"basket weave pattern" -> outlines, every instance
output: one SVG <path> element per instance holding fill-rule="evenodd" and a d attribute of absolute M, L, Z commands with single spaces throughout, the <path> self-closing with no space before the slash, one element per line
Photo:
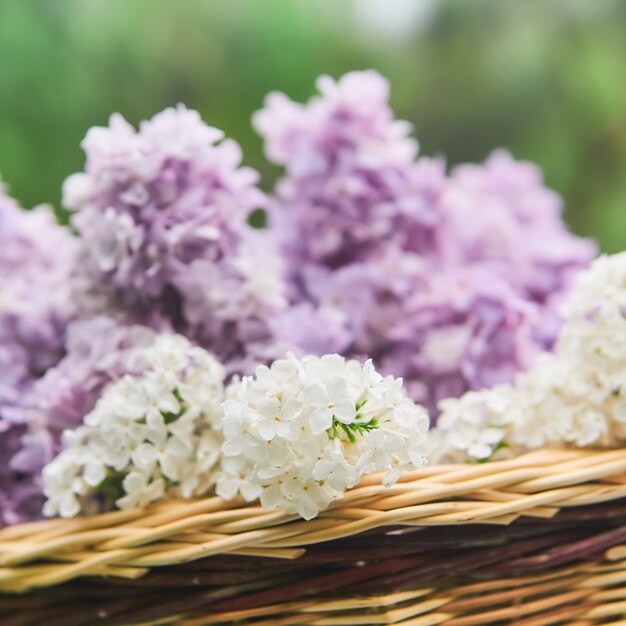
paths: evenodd
<path fill-rule="evenodd" d="M 626 543 L 626 450 L 606 451 L 541 450 L 509 461 L 479 465 L 430 466 L 405 476 L 389 489 L 380 485 L 380 476 L 371 476 L 311 522 L 241 502 L 226 502 L 216 497 L 193 501 L 168 501 L 144 510 L 123 511 L 70 520 L 57 519 L 11 527 L 0 531 L 0 590 L 30 594 L 5 596 L 0 601 L 0 616 L 20 613 L 21 621 L 0 620 L 2 624 L 187 624 L 314 624 L 321 626 L 348 624 L 383 624 L 469 626 L 473 624 L 626 624 Z M 70 592 L 85 605 L 68 616 L 61 603 Z M 140 609 L 129 601 L 139 593 L 143 599 Z M 63 592 L 45 588 L 61 584 Z"/>

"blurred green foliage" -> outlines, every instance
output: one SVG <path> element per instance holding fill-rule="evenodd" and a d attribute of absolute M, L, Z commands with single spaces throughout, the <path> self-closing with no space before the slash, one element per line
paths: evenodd
<path fill-rule="evenodd" d="M 544 169 L 547 183 L 565 196 L 568 220 L 575 231 L 598 238 L 607 252 L 626 249 L 626 2 L 619 0 L 394 0 L 382 5 L 380 0 L 9 0 L 0 0 L 0 171 L 16 197 L 26 206 L 46 201 L 59 205 L 62 179 L 84 165 L 79 143 L 89 126 L 103 124 L 111 112 L 119 111 L 134 123 L 180 101 L 199 110 L 210 124 L 220 127 L 242 144 L 247 163 L 260 170 L 268 189 L 277 172 L 263 159 L 261 143 L 250 126 L 250 118 L 269 90 L 283 90 L 296 100 L 311 96 L 315 78 L 324 72 L 336 76 L 352 69 L 376 68 L 392 81 L 392 104 L 400 117 L 413 121 L 424 154 L 446 154 L 449 163 L 482 160 L 495 147 L 506 146 L 519 158 L 534 160 Z"/>

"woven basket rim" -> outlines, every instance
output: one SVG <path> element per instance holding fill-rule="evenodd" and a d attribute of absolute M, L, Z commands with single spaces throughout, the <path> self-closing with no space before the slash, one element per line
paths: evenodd
<path fill-rule="evenodd" d="M 596 504 L 626 497 L 626 450 L 544 450 L 532 452 L 510 460 L 474 465 L 432 465 L 402 476 L 396 485 L 385 487 L 381 484 L 382 474 L 368 476 L 315 519 L 308 521 L 277 511 L 264 510 L 258 504 L 224 500 L 215 496 L 190 501 L 178 500 L 164 501 L 147 508 L 112 512 L 88 517 L 46 520 L 8 527 L 0 531 L 0 591 L 19 591 L 54 585 L 85 575 L 103 575 L 136 578 L 155 567 L 183 563 L 218 554 L 234 554 L 293 559 L 301 555 L 308 545 L 351 536 L 383 527 L 414 529 L 426 526 L 474 524 L 509 524 L 520 517 L 550 519 L 562 508 Z"/>

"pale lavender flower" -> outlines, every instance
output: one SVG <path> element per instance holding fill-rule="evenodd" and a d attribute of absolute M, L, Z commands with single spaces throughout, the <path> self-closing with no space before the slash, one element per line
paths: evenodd
<path fill-rule="evenodd" d="M 542 313 L 535 331 L 538 341 L 546 348 L 552 348 L 560 323 L 559 310 L 579 271 L 587 266 L 596 253 L 596 246 L 590 241 L 570 234 L 562 219 L 562 199 L 558 194 L 544 186 L 540 169 L 532 163 L 515 161 L 508 152 L 500 150 L 493 152 L 483 165 L 465 164 L 454 169 L 441 200 L 441 209 L 445 225 L 440 232 L 440 256 L 450 265 L 456 264 L 489 265 L 489 270 L 501 276 L 525 298 L 540 305 Z"/>
<path fill-rule="evenodd" d="M 302 106 L 277 93 L 269 96 L 264 109 L 255 116 L 255 126 L 265 139 L 268 158 L 285 167 L 285 175 L 278 183 L 272 223 L 277 240 L 289 259 L 291 311 L 276 318 L 277 331 L 309 352 L 338 352 L 372 357 L 380 368 L 403 378 L 414 397 L 434 412 L 438 399 L 510 380 L 517 370 L 527 368 L 537 350 L 552 347 L 560 324 L 558 307 L 576 273 L 587 265 L 595 253 L 595 245 L 569 233 L 561 218 L 561 201 L 557 194 L 545 188 L 537 166 L 516 161 L 506 152 L 496 152 L 482 165 L 457 166 L 449 176 L 442 159 L 415 158 L 416 146 L 405 123 L 395 121 L 388 103 L 388 85 L 380 75 L 370 71 L 350 73 L 335 82 L 326 76 L 318 81 L 319 95 Z"/>
<path fill-rule="evenodd" d="M 510 380 L 516 372 L 529 366 L 540 347 L 533 337 L 533 327 L 540 308 L 523 298 L 501 279 L 480 268 L 435 269 L 420 256 L 400 251 L 380 258 L 374 263 L 360 263 L 308 278 L 309 300 L 297 304 L 276 319 L 276 331 L 300 347 L 302 353 L 322 353 L 331 349 L 352 356 L 372 358 L 384 372 L 403 378 L 412 397 L 435 414 L 438 400 L 462 394 L 466 389 L 489 387 L 497 383 Z"/>
<path fill-rule="evenodd" d="M 68 278 L 73 267 L 76 244 L 68 230 L 58 225 L 50 208 L 42 206 L 29 211 L 22 210 L 4 191 L 0 184 L 0 389 L 4 386 L 14 389 L 40 375 L 62 356 L 65 326 L 73 314 L 73 309 Z"/>
<path fill-rule="evenodd" d="M 280 265 L 273 250 L 265 244 L 265 238 L 246 223 L 250 212 L 265 204 L 265 197 L 256 186 L 257 173 L 240 165 L 242 151 L 233 140 L 222 140 L 223 132 L 205 125 L 197 112 L 181 107 L 166 110 L 140 125 L 137 132 L 119 115 L 112 116 L 108 127 L 91 129 L 82 145 L 87 153 L 86 172 L 71 176 L 64 186 L 64 204 L 77 211 L 72 221 L 82 240 L 82 275 L 77 278 L 82 294 L 82 307 L 97 311 L 108 305 L 132 312 L 138 319 L 156 311 L 171 322 L 174 328 L 212 351 L 233 370 L 248 368 L 255 355 L 272 351 L 273 341 L 265 320 L 276 308 L 285 305 Z"/>
<path fill-rule="evenodd" d="M 282 94 L 270 94 L 266 100 L 266 107 L 254 116 L 254 125 L 266 140 L 266 153 L 271 160 L 286 167 L 286 175 L 278 184 L 279 203 L 275 210 L 275 226 L 283 237 L 287 251 L 296 258 L 333 267 L 375 256 L 390 245 L 416 239 L 423 241 L 433 225 L 434 216 L 431 204 L 415 192 L 422 189 L 426 197 L 441 176 L 438 165 L 430 162 L 417 169 L 412 166 L 418 143 L 409 137 L 410 125 L 394 119 L 388 104 L 388 84 L 376 72 L 354 72 L 336 82 L 328 77 L 320 77 L 317 84 L 321 94 L 304 106 L 290 101 Z"/>
<path fill-rule="evenodd" d="M 376 355 L 382 368 L 404 378 L 413 396 L 422 400 L 435 415 L 439 400 L 460 395 L 468 389 L 479 389 L 512 379 L 516 372 L 527 368 L 541 348 L 533 339 L 533 324 L 539 312 L 537 306 L 521 297 L 503 281 L 480 268 L 454 268 L 435 272 L 428 268 L 415 275 L 409 269 L 402 291 L 394 293 L 385 288 L 379 298 L 390 303 L 381 307 L 379 323 L 386 319 L 390 325 L 383 336 L 379 329 Z"/>
<path fill-rule="evenodd" d="M 74 264 L 75 241 L 68 230 L 58 225 L 50 208 L 41 206 L 30 211 L 22 210 L 6 193 L 0 184 L 0 460 L 0 526 L 30 518 L 39 511 L 35 501 L 38 491 L 31 477 L 9 463 L 21 450 L 23 438 L 30 432 L 19 409 L 39 377 L 63 356 L 66 326 L 74 314 L 69 282 L 69 277 Z"/>

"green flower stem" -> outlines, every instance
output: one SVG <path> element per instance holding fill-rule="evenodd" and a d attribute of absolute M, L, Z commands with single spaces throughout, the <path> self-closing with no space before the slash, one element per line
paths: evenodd
<path fill-rule="evenodd" d="M 329 435 L 334 439 L 341 439 L 341 430 L 352 444 L 357 442 L 357 436 L 364 436 L 366 433 L 376 429 L 379 425 L 376 417 L 371 418 L 369 421 L 365 422 L 356 421 L 350 424 L 345 424 L 341 422 L 335 417 L 333 415 L 333 421 L 331 429 L 329 429 Z"/>

